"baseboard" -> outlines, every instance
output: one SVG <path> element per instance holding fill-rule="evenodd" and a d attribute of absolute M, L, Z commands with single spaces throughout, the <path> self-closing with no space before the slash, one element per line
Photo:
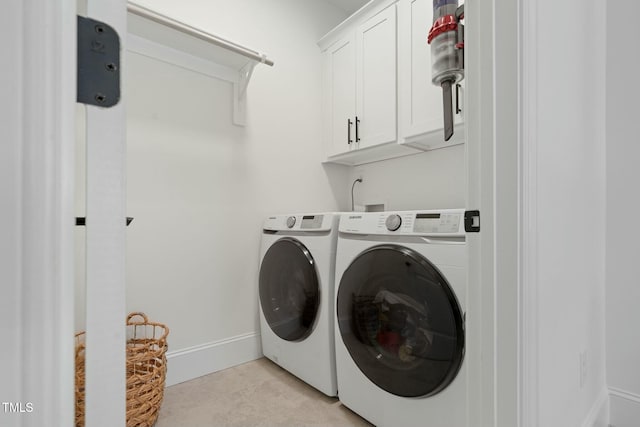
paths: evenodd
<path fill-rule="evenodd" d="M 582 424 L 582 427 L 607 427 L 609 424 L 609 390 L 605 387 L 598 396 L 587 416 Z"/>
<path fill-rule="evenodd" d="M 166 386 L 170 386 L 237 365 L 251 361 L 262 357 L 262 353 L 259 333 L 249 333 L 222 340 L 175 351 L 167 352 L 167 369 Z"/>
<path fill-rule="evenodd" d="M 616 388 L 611 387 L 609 388 L 610 396 L 610 425 L 614 427 L 637 427 L 640 419 L 640 395 Z"/>

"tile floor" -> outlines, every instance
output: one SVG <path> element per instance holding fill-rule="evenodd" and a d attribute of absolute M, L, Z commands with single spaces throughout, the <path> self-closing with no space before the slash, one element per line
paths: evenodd
<path fill-rule="evenodd" d="M 338 399 L 328 397 L 265 358 L 257 360 L 186 382 L 169 387 L 165 391 L 164 399 L 158 420 L 155 427 L 196 427 L 221 426 L 254 427 L 353 426 L 372 426 L 367 422 L 340 403 Z"/>

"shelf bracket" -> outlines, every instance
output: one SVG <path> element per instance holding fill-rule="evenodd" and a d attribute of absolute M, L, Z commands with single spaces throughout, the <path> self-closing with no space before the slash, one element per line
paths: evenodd
<path fill-rule="evenodd" d="M 257 62 L 252 61 L 247 63 L 244 67 L 240 69 L 239 74 L 240 75 L 239 82 L 239 87 L 240 91 L 239 95 L 243 97 L 246 96 L 246 91 L 254 69 Z"/>
<path fill-rule="evenodd" d="M 222 79 L 231 83 L 233 87 L 233 124 L 242 126 L 246 125 L 246 91 L 254 68 L 258 63 L 272 67 L 275 63 L 264 54 L 220 37 L 129 1 L 127 7 L 129 22 L 130 47 L 135 44 L 136 51 L 141 51 L 148 56 L 166 61 L 194 71 L 219 78 L 217 70 L 223 69 Z M 193 45 L 183 40 L 186 36 L 196 41 Z M 202 42 L 208 43 L 211 47 L 203 52 Z"/>
<path fill-rule="evenodd" d="M 250 61 L 238 71 L 238 82 L 233 82 L 234 100 L 233 122 L 235 125 L 244 126 L 246 123 L 246 100 L 247 88 L 257 62 L 255 61 Z"/>

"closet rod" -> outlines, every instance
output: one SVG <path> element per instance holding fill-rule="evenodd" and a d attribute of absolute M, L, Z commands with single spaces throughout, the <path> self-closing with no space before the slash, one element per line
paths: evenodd
<path fill-rule="evenodd" d="M 127 2 L 127 8 L 128 12 L 171 28 L 204 41 L 208 42 L 270 66 L 274 65 L 273 61 L 268 59 L 265 55 L 219 37 L 203 31 L 166 16 L 131 2 Z"/>

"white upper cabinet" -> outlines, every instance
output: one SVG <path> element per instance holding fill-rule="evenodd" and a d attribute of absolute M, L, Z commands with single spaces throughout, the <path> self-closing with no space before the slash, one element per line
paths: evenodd
<path fill-rule="evenodd" d="M 384 2 L 372 2 L 373 6 L 363 8 L 359 14 L 349 19 L 322 39 L 319 44 L 324 51 L 324 88 L 324 136 L 328 161 L 351 165 L 355 165 L 410 154 L 418 150 L 397 144 L 397 45 L 396 2 L 388 0 Z"/>
<path fill-rule="evenodd" d="M 433 21 L 432 0 L 398 0 L 398 20 L 399 52 L 398 56 L 399 82 L 398 106 L 400 123 L 399 130 L 399 143 L 426 150 L 463 143 L 464 139 L 463 112 L 464 80 L 453 89 L 454 135 L 449 141 L 444 142 L 443 131 L 443 97 L 441 88 L 432 84 L 430 47 L 427 43 L 427 37 Z"/>
<path fill-rule="evenodd" d="M 397 47 L 396 24 L 396 6 L 390 6 L 358 27 L 356 34 L 357 77 L 356 82 L 357 92 L 356 125 L 357 135 L 356 140 L 358 149 L 396 141 L 397 136 L 396 125 L 396 104 L 397 92 L 396 55 Z"/>
<path fill-rule="evenodd" d="M 432 24 L 432 0 L 373 0 L 321 39 L 318 44 L 323 51 L 324 137 L 328 162 L 354 165 L 386 159 L 465 142 L 462 116 L 463 86 L 453 87 L 453 99 L 455 131 L 451 140 L 444 142 L 442 89 L 431 83 L 431 51 L 426 39 Z"/>
<path fill-rule="evenodd" d="M 329 99 L 326 109 L 328 114 L 328 157 L 349 151 L 354 147 L 355 135 L 356 97 L 356 70 L 355 37 L 352 33 L 351 37 L 346 37 L 331 46 L 326 53 L 327 57 L 326 63 L 329 68 L 327 72 L 325 91 Z"/>

